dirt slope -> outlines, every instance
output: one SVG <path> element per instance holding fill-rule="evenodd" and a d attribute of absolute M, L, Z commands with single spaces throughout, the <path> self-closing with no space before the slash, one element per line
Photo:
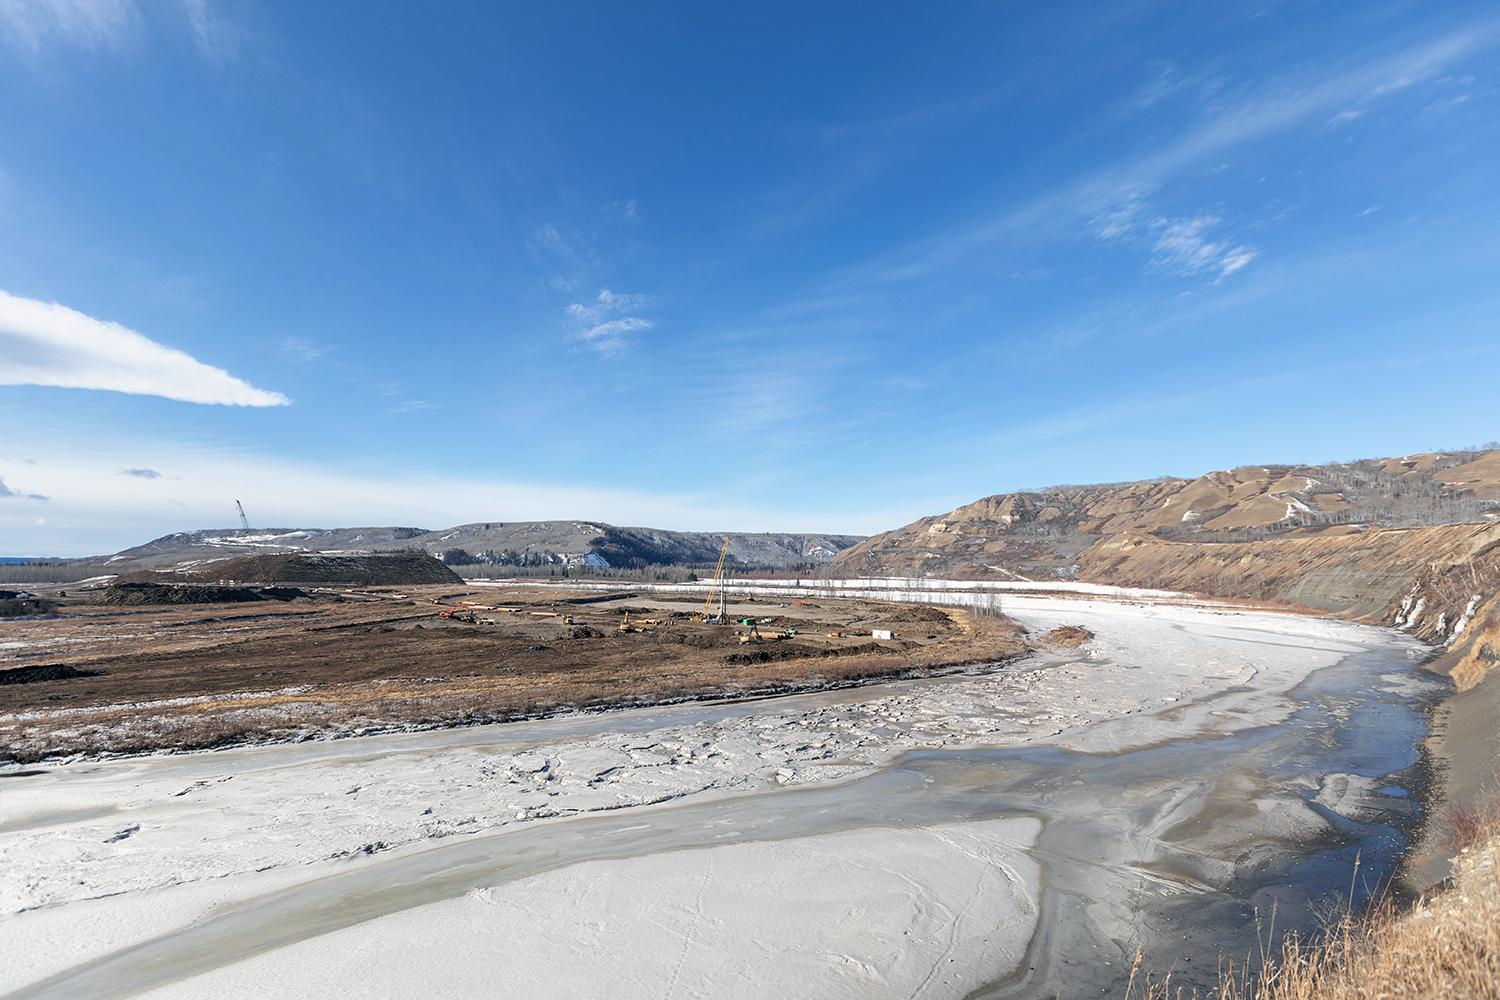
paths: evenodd
<path fill-rule="evenodd" d="M 1166 478 L 1131 483 L 1060 487 L 992 496 L 862 541 L 840 554 L 835 565 L 853 574 L 1066 578 L 1078 571 L 1080 555 L 1092 546 L 1119 535 L 1134 534 L 1175 541 L 1222 543 L 1336 534 L 1369 529 L 1481 522 L 1500 517 L 1500 450 L 1413 456 L 1317 466 L 1266 466 L 1217 471 L 1192 479 Z"/>
<path fill-rule="evenodd" d="M 1403 626 L 1429 641 L 1447 641 L 1476 593 L 1482 599 L 1500 584 L 1500 522 L 1415 528 L 1387 529 L 1219 544 L 1172 541 L 1132 532 L 1105 539 L 1081 554 L 1078 564 L 1079 577 L 1114 584 L 1184 590 L 1220 596 L 1280 602 Z"/>
<path fill-rule="evenodd" d="M 1050 579 L 1065 578 L 1281 602 L 1402 627 L 1453 650 L 1470 672 L 1481 671 L 1497 647 L 1478 639 L 1500 615 L 1495 596 L 1500 589 L 1500 449 L 1422 455 L 1319 466 L 1271 466 L 1218 471 L 1193 479 L 1161 479 L 1133 483 L 1067 487 L 993 496 L 865 540 L 842 553 L 834 565 L 849 574 Z"/>

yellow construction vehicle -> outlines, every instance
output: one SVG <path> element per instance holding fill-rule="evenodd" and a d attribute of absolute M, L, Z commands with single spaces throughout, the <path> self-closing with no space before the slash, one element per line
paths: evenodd
<path fill-rule="evenodd" d="M 638 632 L 644 634 L 653 634 L 660 623 L 660 619 L 652 618 L 639 618 L 632 624 L 629 613 L 627 610 L 619 625 L 617 630 L 622 633 Z"/>

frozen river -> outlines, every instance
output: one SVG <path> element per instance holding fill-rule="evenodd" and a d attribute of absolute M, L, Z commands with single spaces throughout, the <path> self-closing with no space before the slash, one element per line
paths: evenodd
<path fill-rule="evenodd" d="M 1005 612 L 1035 630 L 1076 623 L 1096 635 L 1084 648 L 990 671 L 769 700 L 638 710 L 498 726 L 0 771 L 0 992 L 16 997 L 237 995 L 653 997 L 1081 996 L 1117 991 L 1136 949 L 1184 982 L 1251 945 L 1255 914 L 1277 903 L 1279 927 L 1348 889 L 1356 851 L 1367 879 L 1388 876 L 1409 823 L 1424 705 L 1444 689 L 1415 666 L 1426 648 L 1389 631 L 1287 614 L 1007 594 Z"/>

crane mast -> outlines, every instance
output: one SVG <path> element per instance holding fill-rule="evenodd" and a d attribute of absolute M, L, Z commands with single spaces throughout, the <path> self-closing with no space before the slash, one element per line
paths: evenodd
<path fill-rule="evenodd" d="M 699 620 L 723 624 L 726 612 L 725 601 L 726 596 L 723 587 L 723 580 L 728 550 L 730 543 L 730 536 L 726 534 L 719 554 L 714 573 L 706 597 L 703 611 Z M 716 594 L 719 599 L 719 612 L 717 618 L 710 617 L 710 612 Z"/>
<path fill-rule="evenodd" d="M 242 529 L 247 532 L 251 531 L 246 513 L 241 502 L 236 498 L 235 504 Z M 271 583 L 259 551 L 254 551 L 254 557 L 262 579 L 263 583 L 267 585 Z"/>

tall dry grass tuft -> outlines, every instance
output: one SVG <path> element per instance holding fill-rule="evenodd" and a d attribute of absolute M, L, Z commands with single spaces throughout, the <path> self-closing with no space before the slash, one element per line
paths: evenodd
<path fill-rule="evenodd" d="M 1314 943 L 1289 934 L 1256 973 L 1222 966 L 1218 985 L 1204 992 L 1175 986 L 1169 976 L 1158 980 L 1142 973 L 1139 956 L 1132 972 L 1126 1000 L 1430 1000 L 1500 1000 L 1500 824 L 1491 824 L 1475 844 L 1459 854 L 1456 876 L 1450 888 L 1423 900 L 1404 913 L 1387 904 L 1359 917 L 1347 916 Z"/>
<path fill-rule="evenodd" d="M 1487 786 L 1468 801 L 1448 803 L 1434 818 L 1434 838 L 1452 855 L 1481 844 L 1493 833 L 1500 830 L 1500 775 L 1496 775 Z"/>

